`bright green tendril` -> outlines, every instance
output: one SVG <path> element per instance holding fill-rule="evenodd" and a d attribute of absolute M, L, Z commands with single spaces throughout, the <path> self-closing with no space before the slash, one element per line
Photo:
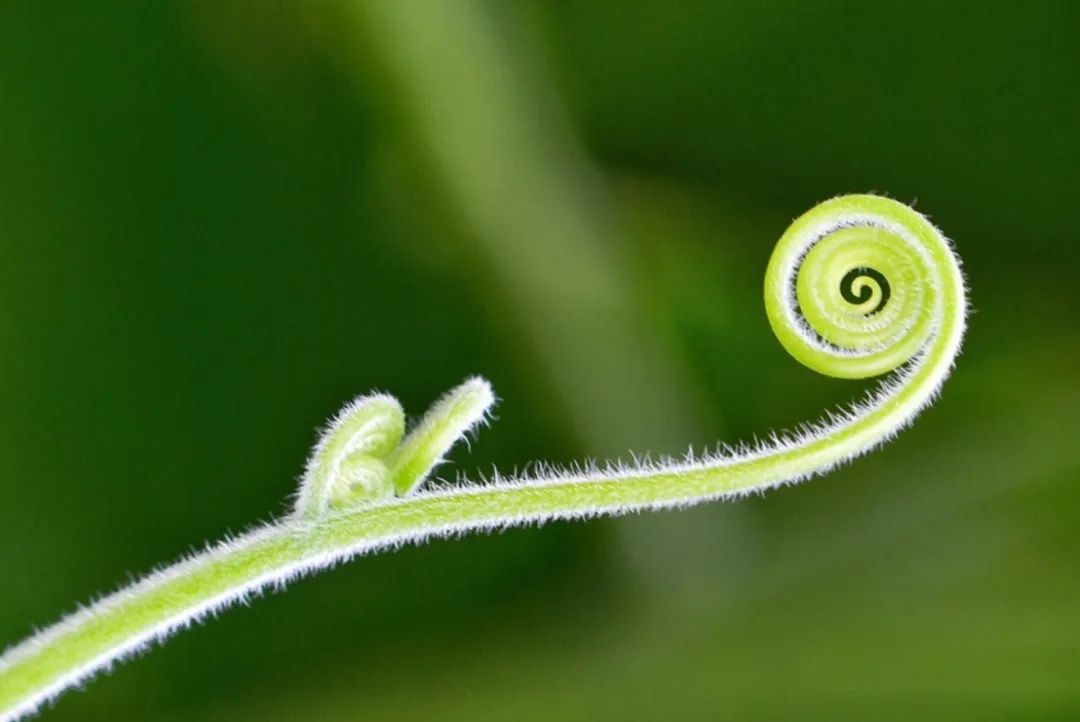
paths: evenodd
<path fill-rule="evenodd" d="M 766 306 L 771 325 L 782 344 L 796 359 L 820 373 L 843 378 L 866 378 L 893 371 L 923 349 L 939 320 L 933 310 L 940 308 L 944 315 L 963 316 L 963 288 L 954 256 L 936 228 L 909 207 L 886 198 L 871 196 L 847 196 L 822 203 L 797 220 L 780 239 L 766 273 Z"/>
<path fill-rule="evenodd" d="M 903 204 L 877 196 L 853 195 L 826 201 L 795 221 L 779 241 L 765 275 L 765 301 L 769 319 L 782 345 L 806 366 L 834 377 L 860 378 L 892 372 L 866 400 L 801 433 L 777 437 L 753 450 L 598 469 L 585 473 L 555 473 L 536 478 L 503 478 L 426 490 L 421 486 L 452 445 L 483 421 L 495 399 L 487 382 L 474 378 L 444 396 L 404 439 L 404 415 L 396 400 L 386 395 L 362 397 L 345 408 L 323 434 L 311 457 L 291 516 L 213 546 L 114 593 L 6 651 L 0 659 L 0 722 L 17 719 L 116 661 L 233 602 L 352 557 L 434 537 L 522 524 L 681 506 L 737 496 L 805 479 L 874 448 L 909 423 L 938 393 L 960 349 L 966 318 L 965 288 L 957 260 L 945 238 L 924 217 Z"/>

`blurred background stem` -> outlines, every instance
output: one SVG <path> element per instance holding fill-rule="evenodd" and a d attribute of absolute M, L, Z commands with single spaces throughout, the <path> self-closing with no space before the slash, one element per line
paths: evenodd
<path fill-rule="evenodd" d="M 461 255 L 468 260 L 473 278 L 508 336 L 528 345 L 532 372 L 551 389 L 552 402 L 565 410 L 573 431 L 592 454 L 618 454 L 636 446 L 677 452 L 700 434 L 702 409 L 670 343 L 650 320 L 642 303 L 634 268 L 609 207 L 603 183 L 568 130 L 552 87 L 540 79 L 540 65 L 523 33 L 498 28 L 491 5 L 470 0 L 401 0 L 394 2 L 345 2 L 396 104 L 395 127 L 411 152 L 416 154 L 463 227 Z M 516 15 L 505 6 L 500 19 L 513 24 Z"/>

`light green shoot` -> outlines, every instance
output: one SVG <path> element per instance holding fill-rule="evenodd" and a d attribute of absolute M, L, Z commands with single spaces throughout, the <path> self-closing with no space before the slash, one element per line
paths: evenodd
<path fill-rule="evenodd" d="M 424 490 L 423 484 L 454 443 L 482 422 L 495 399 L 488 382 L 474 377 L 444 396 L 404 439 L 404 415 L 397 400 L 385 395 L 364 396 L 347 406 L 322 435 L 309 462 L 291 515 L 155 572 L 59 622 L 6 651 L 0 659 L 0 722 L 16 720 L 106 667 L 241 599 L 351 558 L 433 538 L 516 525 L 678 507 L 739 496 L 806 479 L 871 450 L 899 431 L 936 397 L 959 352 L 966 321 L 966 294 L 958 260 L 944 236 L 924 217 L 901 203 L 875 196 L 853 194 L 826 201 L 795 221 L 778 243 L 766 273 L 765 300 L 769 320 L 783 346 L 805 365 L 822 373 L 843 378 L 861 378 L 892 372 L 867 399 L 796 434 L 780 435 L 752 450 L 631 465 L 613 465 L 588 473 L 554 473 L 538 477 L 504 478 Z"/>
<path fill-rule="evenodd" d="M 417 490 L 437 465 L 442 462 L 452 446 L 485 419 L 495 400 L 490 384 L 482 378 L 472 378 L 449 392 L 436 402 L 420 423 L 391 454 L 388 461 L 396 493 L 400 496 L 405 496 Z"/>

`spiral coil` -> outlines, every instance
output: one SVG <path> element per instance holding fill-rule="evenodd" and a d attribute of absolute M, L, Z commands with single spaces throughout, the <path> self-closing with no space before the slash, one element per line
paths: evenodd
<path fill-rule="evenodd" d="M 849 195 L 826 201 L 807 212 L 790 226 L 775 247 L 765 277 L 765 302 L 770 323 L 781 344 L 801 363 L 823 374 L 844 378 L 864 378 L 891 372 L 928 350 L 931 340 L 939 334 L 950 306 L 962 301 L 962 284 L 952 282 L 960 277 L 957 264 L 945 238 L 925 217 L 903 204 L 887 198 L 868 195 Z"/>

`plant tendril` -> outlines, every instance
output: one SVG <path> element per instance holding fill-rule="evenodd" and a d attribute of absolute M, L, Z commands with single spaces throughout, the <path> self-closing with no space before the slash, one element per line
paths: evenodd
<path fill-rule="evenodd" d="M 890 373 L 865 400 L 793 434 L 776 435 L 756 448 L 572 471 L 550 470 L 538 476 L 494 478 L 424 490 L 422 485 L 455 442 L 484 422 L 495 397 L 486 381 L 474 377 L 442 397 L 410 433 L 404 436 L 404 415 L 396 400 L 386 395 L 363 397 L 346 406 L 323 433 L 309 461 L 292 514 L 157 571 L 75 613 L 7 650 L 0 658 L 0 722 L 18 719 L 112 664 L 233 603 L 357 556 L 456 534 L 555 520 L 624 514 L 635 510 L 673 508 L 740 496 L 807 479 L 875 448 L 912 421 L 937 396 L 959 352 L 966 321 L 966 293 L 958 259 L 943 235 L 923 216 L 897 201 L 870 195 L 849 195 L 824 202 L 797 219 L 779 240 L 764 277 L 767 316 L 781 344 L 800 362 L 820 373 L 843 378 L 863 378 Z"/>
<path fill-rule="evenodd" d="M 854 305 L 864 305 L 873 298 L 877 301 L 874 307 L 865 313 L 869 316 L 876 314 L 888 303 L 891 292 L 891 288 L 886 277 L 875 269 L 864 267 L 857 267 L 847 272 L 841 280 L 840 289 L 842 297 L 847 303 Z"/>

